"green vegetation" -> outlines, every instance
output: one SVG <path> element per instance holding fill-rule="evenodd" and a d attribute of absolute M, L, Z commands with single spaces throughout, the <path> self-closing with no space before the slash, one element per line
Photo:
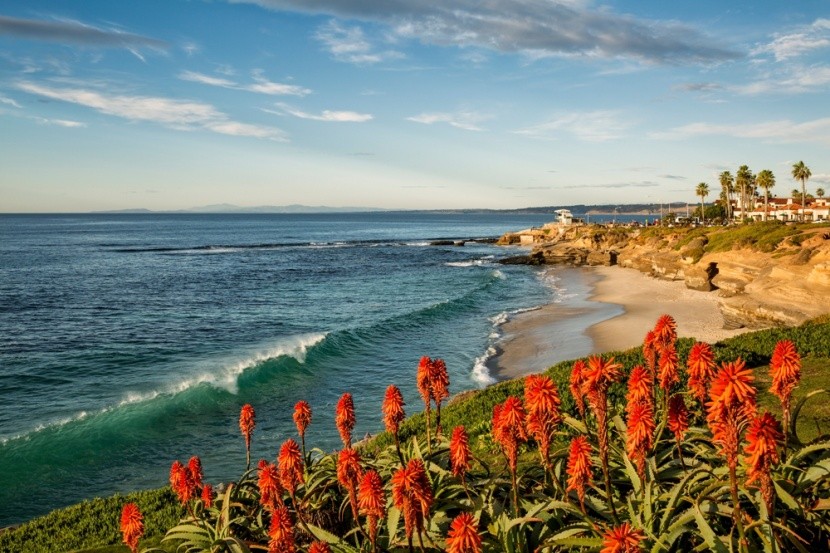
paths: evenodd
<path fill-rule="evenodd" d="M 681 449 L 688 465 L 681 470 L 673 437 L 662 425 L 657 429 L 652 460 L 646 476 L 649 499 L 642 499 L 643 483 L 626 459 L 624 443 L 613 428 L 624 429 L 626 385 L 615 382 L 607 393 L 612 416 L 611 473 L 615 491 L 610 502 L 594 465 L 596 482 L 588 491 L 585 516 L 574 502 L 552 487 L 534 447 L 522 447 L 519 455 L 520 517 L 524 522 L 514 518 L 509 479 L 504 478 L 505 460 L 490 428 L 494 406 L 524 392 L 524 380 L 509 380 L 476 392 L 462 393 L 442 409 L 441 420 L 446 435 L 426 447 L 424 413 L 414 414 L 400 425 L 399 436 L 407 459 L 425 459 L 436 496 L 426 533 L 440 545 L 453 516 L 470 508 L 478 519 L 488 519 L 488 528 L 481 527 L 488 550 L 520 550 L 543 542 L 555 550 L 586 547 L 592 549 L 601 543 L 599 531 L 612 525 L 618 515 L 644 531 L 656 551 L 727 548 L 737 546 L 737 536 L 730 533 L 731 510 L 724 508 L 728 501 L 728 487 L 722 467 L 706 477 L 694 466 L 723 463 L 712 448 L 699 411 L 692 410 L 692 427 Z M 127 502 L 136 502 L 144 514 L 145 534 L 141 547 L 157 547 L 164 531 L 174 527 L 184 514 L 168 487 L 163 489 L 88 501 L 44 516 L 0 535 L 0 551 L 41 552 L 77 551 L 103 553 L 124 552 L 118 528 L 120 509 Z M 830 316 L 794 328 L 761 330 L 736 337 L 713 345 L 716 362 L 744 358 L 755 373 L 759 407 L 779 412 L 779 400 L 768 392 L 770 355 L 778 340 L 792 340 L 803 358 L 802 381 L 794 396 L 794 406 L 814 388 L 830 389 Z M 355 534 L 348 496 L 336 485 L 336 457 L 317 451 L 313 467 L 309 467 L 300 502 L 317 515 L 309 526 L 317 537 L 331 542 L 338 551 L 365 551 L 369 544 Z M 787 513 L 789 527 L 803 534 L 800 520 L 811 520 L 808 532 L 827 543 L 825 509 L 812 514 L 798 510 L 787 502 L 797 501 L 800 493 L 818 494 L 815 499 L 827 496 L 827 476 L 814 481 L 806 478 L 810 470 L 781 467 L 780 499 L 778 510 Z M 268 539 L 253 472 L 246 475 L 217 503 L 232 506 L 238 516 L 234 531 L 262 543 Z M 568 386 L 574 361 L 566 361 L 546 371 L 558 387 L 566 423 L 552 443 L 553 472 L 563 479 L 570 436 L 584 432 L 587 426 L 579 418 Z M 470 472 L 465 488 L 456 484 L 448 471 L 446 434 L 459 425 L 465 426 L 473 453 L 479 461 Z M 830 406 L 824 393 L 806 400 L 798 416 L 797 437 L 804 444 L 830 432 Z M 366 468 L 375 468 L 388 483 L 397 463 L 392 435 L 384 432 L 360 448 Z M 190 525 L 191 543 L 196 549 L 217 536 L 221 526 L 217 508 L 203 510 L 198 501 L 193 511 L 216 531 Z M 741 507 L 749 518 L 759 517 L 750 527 L 755 528 L 753 540 L 763 543 L 763 507 L 758 507 L 751 488 L 742 489 Z M 387 550 L 404 551 L 400 514 L 393 506 L 381 534 L 399 544 Z M 642 347 L 610 354 L 628 370 L 645 362 Z M 680 382 L 687 382 L 684 366 L 694 341 L 683 339 L 676 341 Z M 830 454 L 824 445 L 798 459 L 826 468 Z M 708 496 L 721 499 L 700 503 L 688 498 L 696 483 L 709 486 Z M 162 543 L 171 552 L 181 540 L 171 539 Z M 488 501 L 469 503 L 464 494 L 469 493 Z M 169 535 L 183 537 L 186 532 L 180 527 Z M 785 540 L 783 549 L 796 548 L 795 542 Z M 598 430 L 588 421 L 589 437 Z M 531 512 L 546 524 L 531 522 Z M 339 539 L 351 529 L 351 539 Z M 687 469 L 692 476 L 691 480 L 682 476 Z"/>

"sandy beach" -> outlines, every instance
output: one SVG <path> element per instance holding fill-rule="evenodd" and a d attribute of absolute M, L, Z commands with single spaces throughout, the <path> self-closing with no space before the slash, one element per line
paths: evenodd
<path fill-rule="evenodd" d="M 677 321 L 679 337 L 692 337 L 712 343 L 746 332 L 746 329 L 723 330 L 723 319 L 718 308 L 717 293 L 689 290 L 682 281 L 663 281 L 634 270 L 617 267 L 593 267 L 568 270 L 583 271 L 587 288 L 583 292 L 586 301 L 570 302 L 568 306 L 551 304 L 534 311 L 521 314 L 503 325 L 504 336 L 498 346 L 498 354 L 492 359 L 491 368 L 499 379 L 511 378 L 541 371 L 558 362 L 595 353 L 627 349 L 639 345 L 661 314 L 670 314 Z"/>

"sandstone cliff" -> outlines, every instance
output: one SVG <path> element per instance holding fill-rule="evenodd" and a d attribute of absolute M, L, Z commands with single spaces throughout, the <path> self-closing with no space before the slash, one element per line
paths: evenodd
<path fill-rule="evenodd" d="M 691 289 L 718 294 L 720 306 L 727 328 L 750 327 L 791 326 L 830 312 L 830 230 L 827 226 L 807 225 L 788 227 L 773 222 L 734 228 L 686 229 L 583 226 L 560 227 L 553 225 L 505 235 L 499 240 L 499 244 L 520 244 L 532 246 L 532 252 L 526 257 L 513 257 L 511 262 L 581 265 L 617 265 L 638 270 L 657 278 L 682 281 Z"/>

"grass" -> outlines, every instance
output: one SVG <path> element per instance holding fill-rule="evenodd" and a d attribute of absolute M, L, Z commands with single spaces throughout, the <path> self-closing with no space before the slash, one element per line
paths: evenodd
<path fill-rule="evenodd" d="M 90 500 L 56 511 L 0 534 L 0 550 L 24 553 L 58 552 L 95 553 L 122 553 L 128 550 L 120 545 L 119 520 L 122 505 L 129 501 L 136 502 L 145 515 L 146 538 L 142 540 L 142 547 L 157 545 L 165 531 L 176 524 L 184 513 L 168 488 Z M 811 390 L 830 387 L 830 316 L 825 316 L 796 328 L 770 329 L 747 333 L 713 345 L 718 362 L 742 357 L 755 370 L 760 406 L 780 415 L 778 400 L 769 393 L 769 359 L 776 341 L 784 339 L 793 340 L 803 359 L 801 386 L 796 389 L 793 406 Z M 471 445 L 484 460 L 503 463 L 490 437 L 490 424 L 493 406 L 504 401 L 508 395 L 523 396 L 523 381 L 519 379 L 502 382 L 479 391 L 461 393 L 442 409 L 442 425 L 447 435 L 456 425 L 464 425 L 469 433 Z M 799 417 L 798 426 L 799 439 L 805 442 L 830 433 L 830 403 L 823 393 L 807 401 Z M 555 380 L 560 391 L 563 410 L 574 414 L 576 406 L 567 388 L 573 361 L 564 361 L 545 371 Z M 401 426 L 400 437 L 404 444 L 424 429 L 424 413 L 411 415 Z M 643 362 L 640 347 L 625 351 L 608 353 L 628 369 Z M 392 436 L 384 432 L 363 446 L 366 455 L 392 445 Z M 625 389 L 623 384 L 616 384 L 610 389 L 609 400 L 619 405 L 624 399 Z M 681 338 L 676 346 L 682 365 L 694 340 Z M 526 462 L 537 462 L 534 456 L 526 456 Z M 421 406 L 411 405 L 407 407 L 411 412 Z"/>

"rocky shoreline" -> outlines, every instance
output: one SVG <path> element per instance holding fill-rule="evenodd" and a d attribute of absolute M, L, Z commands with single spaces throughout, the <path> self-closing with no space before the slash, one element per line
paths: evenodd
<path fill-rule="evenodd" d="M 784 239 L 771 251 L 763 252 L 748 246 L 734 247 L 726 251 L 706 252 L 709 241 L 716 233 L 740 231 L 736 229 L 711 228 L 711 233 L 699 233 L 689 240 L 690 229 L 661 229 L 657 232 L 640 228 L 592 225 L 561 226 L 549 223 L 540 229 L 531 229 L 503 235 L 497 243 L 503 245 L 522 245 L 532 247 L 528 254 L 504 258 L 501 262 L 507 264 L 592 266 L 616 266 L 633 269 L 662 280 L 683 281 L 687 288 L 706 293 L 716 293 L 725 328 L 763 328 L 775 326 L 794 326 L 818 316 L 830 313 L 830 233 L 827 228 L 804 225 L 800 232 Z"/>

